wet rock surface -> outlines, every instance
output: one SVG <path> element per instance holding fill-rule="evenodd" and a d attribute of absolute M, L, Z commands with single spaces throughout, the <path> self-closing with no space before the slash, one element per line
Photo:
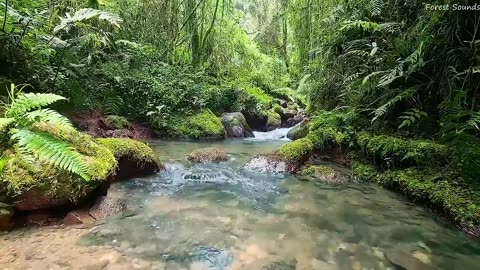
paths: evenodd
<path fill-rule="evenodd" d="M 289 131 L 287 134 L 287 138 L 293 141 L 304 138 L 308 135 L 308 121 L 309 120 L 305 119 L 291 129 Z"/>
<path fill-rule="evenodd" d="M 279 173 L 281 174 L 290 172 L 293 170 L 293 166 L 287 161 L 281 158 L 276 155 L 260 155 L 253 158 L 247 163 L 244 166 L 245 169 L 252 171 L 260 172 L 265 173 Z"/>
<path fill-rule="evenodd" d="M 13 224 L 12 219 L 14 214 L 13 205 L 11 205 L 0 202 L 0 231 L 8 230 L 12 228 L 13 226 Z"/>
<path fill-rule="evenodd" d="M 217 163 L 224 162 L 229 160 L 229 157 L 227 153 L 223 149 L 215 147 L 211 147 L 213 148 L 205 148 L 196 150 L 191 153 L 187 158 L 188 161 L 195 163 Z"/>
<path fill-rule="evenodd" d="M 255 137 L 251 128 L 248 124 L 244 116 L 241 112 L 236 112 L 234 113 L 227 113 L 222 115 L 222 123 L 224 126 L 228 137 L 237 138 Z"/>
<path fill-rule="evenodd" d="M 90 208 L 89 213 L 93 218 L 97 220 L 101 220 L 112 216 L 117 215 L 127 210 L 127 202 L 121 199 L 107 197 L 103 196 L 98 198 L 93 206 Z"/>

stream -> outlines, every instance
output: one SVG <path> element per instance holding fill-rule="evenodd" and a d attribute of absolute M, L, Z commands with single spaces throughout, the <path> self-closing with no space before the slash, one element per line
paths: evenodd
<path fill-rule="evenodd" d="M 122 215 L 109 219 L 103 224 L 91 227 L 53 227 L 21 229 L 0 236 L 0 269 L 201 269 L 210 270 L 263 269 L 267 270 L 308 269 L 322 270 L 337 269 L 407 269 L 411 270 L 446 269 L 473 270 L 480 268 L 480 244 L 422 207 L 409 202 L 398 195 L 373 185 L 353 184 L 346 186 L 332 186 L 313 181 L 301 181 L 292 176 L 261 174 L 243 170 L 241 166 L 256 154 L 273 151 L 286 142 L 283 138 L 287 130 L 278 130 L 268 133 L 257 133 L 256 138 L 204 143 L 155 141 L 149 142 L 166 165 L 167 170 L 154 176 L 113 184 L 108 196 L 126 199 L 130 209 Z M 195 149 L 214 146 L 224 148 L 231 157 L 230 161 L 220 164 L 190 164 L 185 157 Z"/>

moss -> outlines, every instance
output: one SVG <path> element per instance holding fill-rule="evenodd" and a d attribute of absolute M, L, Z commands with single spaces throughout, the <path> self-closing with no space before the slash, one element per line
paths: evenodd
<path fill-rule="evenodd" d="M 94 189 L 102 182 L 107 180 L 116 170 L 117 163 L 111 151 L 107 148 L 96 143 L 89 135 L 73 130 L 66 130 L 58 129 L 53 126 L 41 125 L 37 125 L 36 128 L 41 130 L 48 131 L 52 134 L 71 143 L 78 152 L 80 152 L 88 165 L 91 180 L 87 182 L 79 176 L 70 173 L 36 161 L 32 162 L 28 161 L 21 155 L 17 155 L 15 149 L 9 151 L 6 164 L 2 174 L 1 182 L 6 188 L 8 197 L 14 197 L 34 188 L 43 191 L 51 197 L 75 201 L 81 198 Z"/>
<path fill-rule="evenodd" d="M 124 117 L 114 115 L 110 115 L 106 117 L 107 124 L 116 129 L 127 129 L 131 127 L 131 123 Z"/>
<path fill-rule="evenodd" d="M 352 172 L 355 177 L 362 180 L 376 183 L 384 187 L 401 193 L 414 201 L 423 203 L 442 213 L 456 223 L 464 227 L 471 227 L 480 225 L 480 194 L 472 187 L 466 186 L 454 171 L 451 171 L 447 168 L 427 169 L 412 168 L 397 170 L 378 171 L 372 166 L 358 162 L 352 163 Z"/>
<path fill-rule="evenodd" d="M 118 160 L 123 157 L 129 157 L 133 159 L 136 163 L 140 165 L 148 163 L 152 161 L 156 163 L 160 166 L 161 163 L 158 157 L 155 153 L 153 149 L 146 144 L 142 142 L 126 138 L 102 138 L 97 140 L 100 144 L 106 147 L 111 151 L 112 151 L 116 159 Z"/>
<path fill-rule="evenodd" d="M 309 125 L 309 131 L 308 138 L 313 142 L 315 149 L 322 149 L 333 145 L 348 146 L 353 146 L 355 142 L 356 133 L 352 124 L 355 120 L 356 116 L 353 112 L 344 113 L 324 112 L 313 118 Z"/>
<path fill-rule="evenodd" d="M 278 113 L 273 110 L 270 110 L 266 112 L 267 118 L 267 126 L 270 127 L 277 127 L 281 126 L 281 117 Z"/>
<path fill-rule="evenodd" d="M 272 111 L 280 115 L 284 114 L 283 113 L 283 109 L 279 104 L 275 104 L 272 109 Z"/>
<path fill-rule="evenodd" d="M 334 175 L 335 173 L 335 171 L 330 167 L 322 165 L 311 165 L 306 167 L 301 171 L 301 175 Z"/>
<path fill-rule="evenodd" d="M 392 167 L 430 166 L 443 166 L 450 162 L 451 152 L 447 146 L 424 140 L 412 140 L 383 135 L 377 136 L 372 135 L 366 132 L 359 132 L 357 140 L 364 156 L 368 158 L 377 164 Z"/>
<path fill-rule="evenodd" d="M 261 105 L 262 109 L 269 109 L 272 105 L 273 101 L 272 97 L 259 88 L 258 87 L 250 86 L 246 85 L 245 88 L 246 93 L 255 99 L 257 103 Z"/>
<path fill-rule="evenodd" d="M 152 125 L 156 133 L 162 137 L 189 140 L 213 140 L 223 139 L 225 136 L 225 131 L 220 119 L 213 114 L 210 110 L 207 109 L 193 115 L 179 115 L 171 116 L 167 119 L 153 119 Z"/>
<path fill-rule="evenodd" d="M 296 163 L 301 162 L 308 158 L 310 154 L 311 154 L 313 150 L 313 144 L 309 139 L 305 138 L 296 141 L 290 142 L 281 146 L 277 153 L 281 157 L 291 162 Z"/>

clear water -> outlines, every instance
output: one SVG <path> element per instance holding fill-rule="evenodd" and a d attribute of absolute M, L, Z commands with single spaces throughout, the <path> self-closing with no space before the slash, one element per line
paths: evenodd
<path fill-rule="evenodd" d="M 187 269 L 200 265 L 201 269 L 403 269 L 453 269 L 466 270 L 480 269 L 480 245 L 467 237 L 457 229 L 441 221 L 427 210 L 406 201 L 397 195 L 371 185 L 353 185 L 346 187 L 334 187 L 314 182 L 304 182 L 292 177 L 254 173 L 242 170 L 242 166 L 255 154 L 268 152 L 278 148 L 282 141 L 270 141 L 233 140 L 219 143 L 150 142 L 167 164 L 167 172 L 150 177 L 116 184 L 111 193 L 127 199 L 132 207 L 130 216 L 112 220 L 89 236 L 99 244 L 112 244 L 124 248 L 123 252 L 149 260 L 160 260 L 165 263 L 168 269 Z M 193 150 L 209 146 L 223 147 L 231 156 L 231 161 L 223 164 L 193 165 L 185 161 L 185 156 Z"/>
<path fill-rule="evenodd" d="M 108 220 L 106 224 L 97 227 L 82 237 L 82 245 L 111 245 L 124 254 L 152 262 L 161 262 L 165 269 L 364 269 L 450 269 L 469 270 L 480 269 L 480 244 L 475 240 L 470 239 L 457 229 L 437 218 L 427 210 L 406 201 L 400 196 L 371 185 L 354 184 L 345 187 L 331 186 L 311 181 L 301 181 L 291 176 L 260 174 L 246 171 L 241 168 L 252 156 L 277 149 L 285 141 L 279 140 L 231 140 L 215 143 L 198 143 L 154 141 L 150 142 L 167 166 L 167 171 L 151 177 L 115 184 L 110 191 L 110 196 L 125 198 L 131 208 L 125 215 Z M 213 146 L 222 147 L 232 156 L 228 163 L 195 165 L 187 162 L 185 157 L 195 149 Z"/>

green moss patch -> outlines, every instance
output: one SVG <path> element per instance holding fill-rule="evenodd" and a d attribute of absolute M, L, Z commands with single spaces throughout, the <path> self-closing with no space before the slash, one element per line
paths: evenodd
<path fill-rule="evenodd" d="M 210 110 L 204 110 L 196 114 L 190 115 L 178 115 L 170 116 L 165 119 L 153 119 L 152 125 L 156 133 L 162 137 L 168 138 L 190 140 L 217 140 L 225 138 L 225 131 L 220 119 L 213 114 Z"/>
<path fill-rule="evenodd" d="M 266 112 L 267 118 L 267 127 L 269 127 L 276 128 L 281 126 L 281 117 L 278 113 L 273 110 L 270 110 Z"/>
<path fill-rule="evenodd" d="M 125 138 L 101 138 L 96 140 L 102 145 L 106 147 L 111 151 L 112 151 L 116 159 L 118 160 L 122 158 L 127 157 L 131 158 L 134 162 L 140 165 L 152 162 L 154 162 L 161 166 L 161 163 L 158 157 L 155 153 L 153 149 L 146 144 L 142 142 L 131 139 Z"/>
<path fill-rule="evenodd" d="M 105 119 L 108 125 L 113 128 L 116 129 L 127 129 L 131 127 L 131 124 L 125 117 L 113 115 L 110 115 L 105 118 Z"/>
<path fill-rule="evenodd" d="M 290 142 L 281 146 L 277 153 L 281 157 L 285 159 L 290 162 L 297 163 L 304 161 L 309 157 L 313 150 L 313 144 L 309 139 L 305 138 L 296 141 Z"/>
<path fill-rule="evenodd" d="M 332 168 L 328 166 L 322 165 L 309 165 L 301 170 L 300 175 L 303 176 L 312 177 L 319 181 L 324 182 L 330 184 L 344 184 L 349 182 L 349 178 L 345 175 L 342 174 L 336 171 Z"/>
<path fill-rule="evenodd" d="M 36 127 L 41 130 L 48 130 L 54 135 L 71 143 L 78 152 L 82 154 L 87 164 L 91 178 L 88 182 L 78 176 L 65 171 L 34 160 L 28 160 L 20 155 L 16 155 L 15 150 L 8 151 L 7 159 L 4 169 L 1 173 L 1 185 L 5 187 L 8 197 L 12 198 L 20 195 L 32 189 L 40 190 L 52 198 L 63 199 L 67 199 L 71 201 L 75 201 L 82 198 L 109 178 L 116 170 L 117 163 L 111 151 L 107 148 L 96 143 L 90 136 L 74 130 L 65 130 L 57 129 L 52 126 L 40 125 Z"/>
<path fill-rule="evenodd" d="M 419 166 L 443 166 L 450 162 L 451 152 L 447 146 L 424 140 L 412 140 L 383 135 L 377 136 L 372 135 L 366 132 L 360 132 L 357 139 L 358 144 L 361 149 L 364 156 L 370 159 L 377 164 L 388 163 L 389 166 L 400 167 Z"/>

